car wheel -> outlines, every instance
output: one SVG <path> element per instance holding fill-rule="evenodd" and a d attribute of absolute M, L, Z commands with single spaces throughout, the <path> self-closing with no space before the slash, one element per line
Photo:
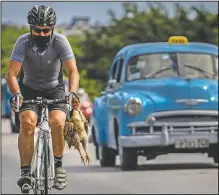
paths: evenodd
<path fill-rule="evenodd" d="M 133 148 L 126 148 L 122 147 L 122 149 L 121 147 L 119 152 L 120 160 L 120 166 L 122 170 L 136 170 L 137 168 L 137 164 L 138 166 L 137 162 L 138 158 L 136 150 Z"/>
<path fill-rule="evenodd" d="M 215 163 L 218 163 L 218 144 L 216 144 L 213 150 L 212 156 L 214 160 Z"/>
<path fill-rule="evenodd" d="M 16 113 L 15 116 L 15 122 L 16 128 L 16 132 L 19 133 L 20 129 L 20 122 L 19 117 L 19 113 Z"/>
<path fill-rule="evenodd" d="M 215 163 L 218 163 L 218 153 L 215 153 L 213 157 Z"/>
<path fill-rule="evenodd" d="M 18 113 L 11 112 L 10 119 L 12 133 L 19 133 L 19 126 L 20 126 Z"/>
<path fill-rule="evenodd" d="M 95 146 L 95 150 L 96 160 L 100 160 L 99 155 L 99 150 L 98 146 Z"/>
<path fill-rule="evenodd" d="M 215 163 L 218 163 L 218 144 L 215 144 L 210 147 L 210 151 L 208 155 L 209 157 L 213 157 Z"/>
<path fill-rule="evenodd" d="M 106 167 L 115 166 L 116 154 L 116 153 L 113 149 L 109 148 L 102 146 L 104 147 L 99 147 L 98 149 L 100 153 L 99 157 L 100 159 L 100 164 L 102 167 Z"/>
<path fill-rule="evenodd" d="M 11 121 L 11 129 L 12 133 L 18 133 L 15 131 L 17 131 L 16 127 Z"/>
<path fill-rule="evenodd" d="M 11 129 L 12 133 L 16 133 L 15 119 L 15 115 L 14 112 L 11 112 L 10 117 L 10 121 Z"/>

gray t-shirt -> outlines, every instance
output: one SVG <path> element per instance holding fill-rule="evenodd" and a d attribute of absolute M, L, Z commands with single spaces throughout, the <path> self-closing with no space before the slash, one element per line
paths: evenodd
<path fill-rule="evenodd" d="M 52 89 L 58 85 L 59 81 L 60 71 L 62 71 L 62 63 L 67 60 L 73 58 L 74 60 L 74 54 L 70 45 L 67 39 L 64 35 L 54 32 L 53 40 L 51 44 L 45 51 L 41 53 L 33 46 L 30 33 L 24 34 L 19 37 L 16 42 L 13 49 L 10 59 L 18 62 L 22 64 L 23 74 L 24 72 L 23 84 L 28 87 L 34 89 L 43 91 L 47 90 Z"/>

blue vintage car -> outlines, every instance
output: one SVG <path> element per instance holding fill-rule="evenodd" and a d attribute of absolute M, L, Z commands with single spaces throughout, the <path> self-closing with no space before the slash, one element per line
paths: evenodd
<path fill-rule="evenodd" d="M 149 159 L 153 159 L 158 155 L 170 153 L 208 153 L 209 157 L 213 157 L 216 163 L 218 160 L 218 46 L 212 44 L 191 42 L 185 37 L 174 36 L 169 38 L 168 42 L 144 43 L 129 45 L 123 48 L 118 52 L 113 61 L 110 69 L 107 86 L 101 93 L 100 97 L 95 98 L 93 106 L 93 111 L 91 119 L 92 132 L 91 130 L 92 141 L 96 149 L 96 156 L 100 161 L 101 166 L 115 166 L 115 158 L 119 154 L 121 170 L 132 170 L 137 168 L 137 157 L 140 155 L 145 156 Z"/>

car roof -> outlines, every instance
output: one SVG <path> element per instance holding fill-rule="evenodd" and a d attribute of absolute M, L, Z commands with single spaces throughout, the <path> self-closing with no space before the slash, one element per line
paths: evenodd
<path fill-rule="evenodd" d="M 118 56 L 122 55 L 126 57 L 130 58 L 137 55 L 153 53 L 174 52 L 182 52 L 201 53 L 212 54 L 218 56 L 218 46 L 213 44 L 207 43 L 190 42 L 187 44 L 168 44 L 168 42 L 155 42 L 151 43 L 144 43 L 132 44 L 124 47 L 118 52 L 116 56 Z"/>

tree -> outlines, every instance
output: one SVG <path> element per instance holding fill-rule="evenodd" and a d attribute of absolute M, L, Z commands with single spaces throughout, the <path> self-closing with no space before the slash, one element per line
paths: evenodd
<path fill-rule="evenodd" d="M 119 19 L 112 10 L 108 10 L 108 14 L 111 18 L 111 23 L 107 26 L 99 27 L 93 32 L 85 32 L 85 38 L 80 45 L 82 49 L 83 56 L 80 57 L 80 61 L 82 68 L 87 68 L 87 76 L 90 78 L 97 78 L 101 80 L 104 85 L 105 85 L 110 67 L 113 59 L 117 52 L 123 47 L 130 44 L 145 42 L 166 42 L 170 36 L 177 35 L 183 35 L 187 37 L 189 41 L 205 42 L 209 43 L 218 44 L 218 14 L 214 14 L 207 12 L 203 7 L 192 7 L 188 9 L 185 8 L 176 3 L 175 6 L 175 16 L 171 18 L 166 9 L 161 3 L 155 3 L 147 2 L 146 4 L 149 9 L 141 11 L 138 8 L 135 3 L 127 2 L 123 4 L 123 16 Z M 191 12 L 195 13 L 196 17 L 192 19 L 189 16 Z"/>
<path fill-rule="evenodd" d="M 23 34 L 28 32 L 28 30 L 26 27 L 22 26 L 18 28 L 14 26 L 4 26 L 2 30 L 2 34 L 1 53 L 2 57 L 1 62 L 1 76 L 4 77 L 6 73 L 10 56 L 14 45 L 17 38 Z"/>

